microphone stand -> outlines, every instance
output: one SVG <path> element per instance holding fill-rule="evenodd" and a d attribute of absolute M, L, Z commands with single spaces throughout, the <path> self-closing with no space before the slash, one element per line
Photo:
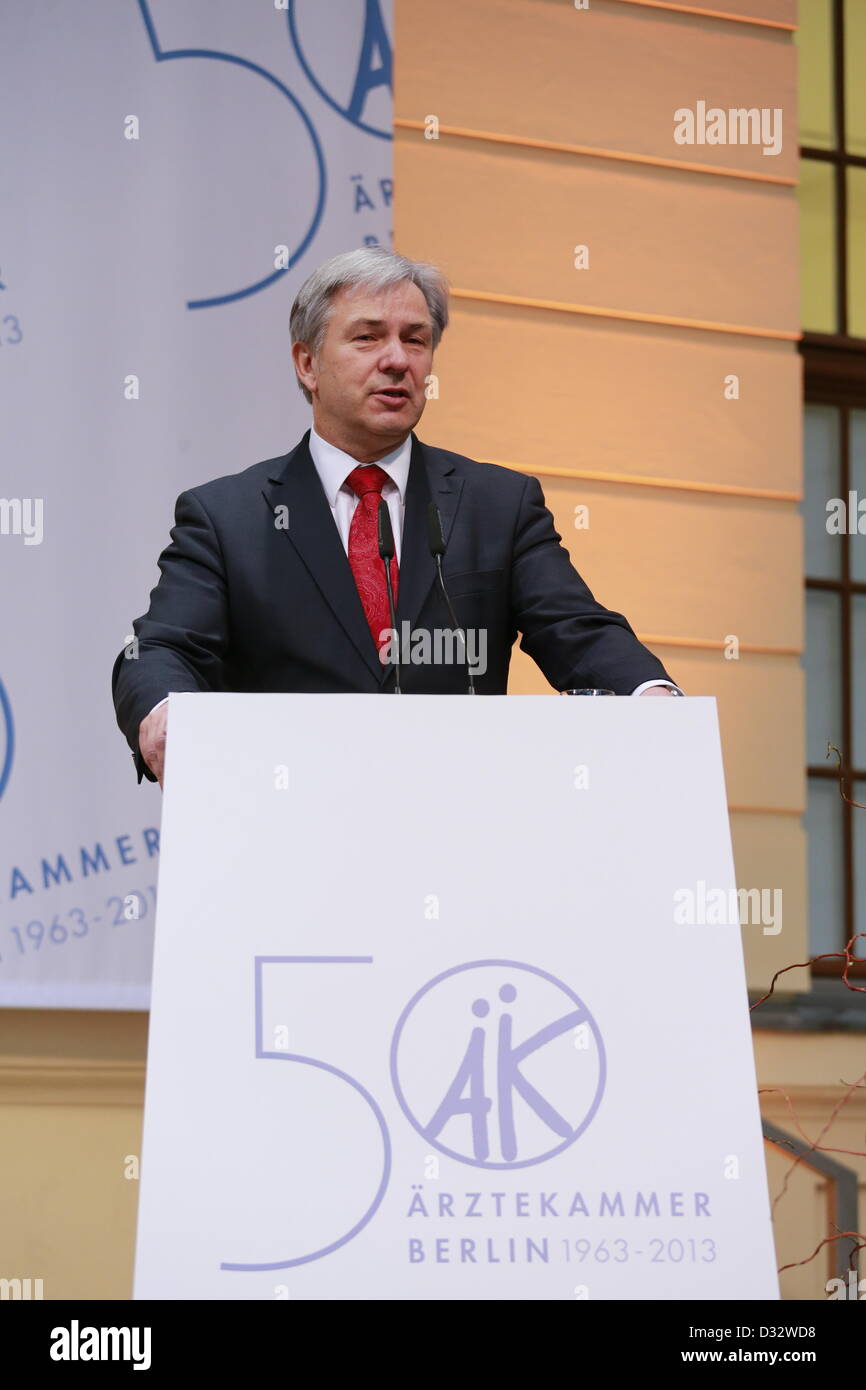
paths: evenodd
<path fill-rule="evenodd" d="M 445 584 L 442 569 L 442 558 L 446 550 L 446 545 L 439 510 L 431 500 L 428 506 L 428 541 L 431 554 L 436 564 L 439 587 L 445 601 L 453 627 L 459 634 L 462 642 L 469 684 L 467 694 L 476 695 L 471 665 L 468 658 L 468 646 L 465 633 L 458 621 Z"/>
<path fill-rule="evenodd" d="M 396 621 L 396 615 L 390 566 L 391 560 L 395 555 L 395 543 L 387 505 L 380 495 L 377 514 L 378 543 L 379 554 L 383 561 L 392 632 L 394 639 L 395 694 L 402 694 L 401 682 L 400 641 Z"/>

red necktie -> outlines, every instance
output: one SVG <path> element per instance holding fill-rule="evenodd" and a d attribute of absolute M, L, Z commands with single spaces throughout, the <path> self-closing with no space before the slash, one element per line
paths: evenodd
<path fill-rule="evenodd" d="M 388 638 L 380 639 L 380 633 L 391 626 L 384 567 L 378 548 L 378 508 L 384 483 L 389 480 L 386 472 L 376 464 L 355 467 L 345 480 L 359 499 L 352 518 L 349 535 L 348 558 L 371 633 L 377 650 L 381 651 Z M 395 611 L 397 605 L 399 572 L 395 554 L 390 563 Z"/>

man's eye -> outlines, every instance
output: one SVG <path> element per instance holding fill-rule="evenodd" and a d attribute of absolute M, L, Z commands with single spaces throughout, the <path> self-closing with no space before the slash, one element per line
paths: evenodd
<path fill-rule="evenodd" d="M 357 341 L 368 340 L 372 340 L 372 335 L 368 334 L 363 335 L 357 335 L 355 340 Z"/>

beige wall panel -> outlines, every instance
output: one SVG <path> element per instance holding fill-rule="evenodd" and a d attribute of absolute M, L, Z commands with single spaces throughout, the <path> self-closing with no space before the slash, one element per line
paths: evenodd
<path fill-rule="evenodd" d="M 747 654 L 738 661 L 725 661 L 719 653 L 657 646 L 656 651 L 668 668 L 673 668 L 682 687 L 692 695 L 714 695 L 717 699 L 729 805 L 736 806 L 777 807 L 802 811 L 805 805 L 805 677 L 798 658 Z"/>
<path fill-rule="evenodd" d="M 723 641 L 731 634 L 743 643 L 802 649 L 802 604 L 799 600 L 802 523 L 794 504 L 593 482 L 576 482 L 549 477 L 539 479 L 559 532 L 576 568 L 600 602 L 626 615 L 634 629 L 667 636 Z M 575 505 L 589 507 L 589 529 L 575 530 Z"/>
<path fill-rule="evenodd" d="M 455 0 L 434 8 L 397 2 L 395 116 L 422 121 L 432 113 L 443 124 L 758 172 L 763 175 L 795 177 L 797 151 L 795 50 L 788 32 L 601 0 L 580 11 L 568 0 Z M 775 157 L 750 144 L 676 144 L 674 112 L 681 107 L 695 108 L 698 99 L 710 106 L 782 109 L 782 148 Z M 480 55 L 484 61 L 484 79 L 478 80 Z"/>
<path fill-rule="evenodd" d="M 440 399 L 429 401 L 417 431 L 424 440 L 481 460 L 516 463 L 530 471 L 540 465 L 743 486 L 798 494 L 802 488 L 800 403 L 802 360 L 792 344 L 453 300 L 452 317 L 433 365 L 439 378 Z M 739 377 L 739 400 L 724 399 L 725 377 Z"/>
<path fill-rule="evenodd" d="M 139 1106 L 0 1105 L 0 1150 L 3 1154 L 3 1181 L 0 1192 L 0 1276 L 44 1279 L 44 1299 L 130 1299 L 139 1182 L 123 1178 L 124 1155 L 141 1153 L 141 1110 Z"/>
<path fill-rule="evenodd" d="M 733 812 L 731 816 L 731 828 L 737 885 L 741 889 L 769 889 L 768 905 L 775 916 L 773 890 L 781 890 L 781 929 L 777 934 L 765 933 L 763 924 L 749 922 L 743 925 L 742 931 L 749 987 L 762 994 L 768 990 L 775 972 L 795 961 L 804 960 L 808 954 L 808 904 L 805 866 L 806 840 L 800 817 Z M 794 994 L 806 991 L 809 985 L 809 970 L 800 970 L 783 976 L 776 989 L 777 994 Z"/>
<path fill-rule="evenodd" d="M 803 673 L 797 658 L 745 655 L 738 662 L 724 661 L 720 653 L 655 644 L 651 647 L 670 674 L 689 695 L 711 695 L 717 698 L 729 805 L 780 808 L 801 812 L 805 806 L 804 699 Z M 514 644 L 508 693 L 554 693 L 534 662 Z"/>
<path fill-rule="evenodd" d="M 139 1182 L 123 1178 L 124 1156 L 140 1152 L 148 1013 L 142 1012 L 0 1009 L 0 1150 L 3 1154 L 3 1182 L 0 1188 L 0 1276 L 43 1278 L 45 1298 L 125 1299 L 130 1297 Z"/>
<path fill-rule="evenodd" d="M 759 1020 L 760 1010 L 756 1010 L 753 1036 L 758 1074 L 762 1086 L 784 1087 L 786 1078 L 795 1073 L 798 1087 L 811 1094 L 824 1089 L 838 1099 L 846 1088 L 840 1086 L 840 1077 L 855 1082 L 866 1067 L 866 1060 L 861 1060 L 857 1071 L 851 1072 L 852 1058 L 862 1058 L 861 1036 L 841 1032 L 822 1034 L 823 1047 L 817 1047 L 814 1035 L 786 1032 L 761 1028 Z M 844 1109 L 851 1122 L 861 1124 L 861 1133 L 866 1123 L 866 1087 L 854 1092 Z M 841 1161 L 856 1168 L 866 1179 L 866 1155 L 858 1159 L 839 1156 Z M 778 1098 L 768 1098 L 761 1105 L 782 1124 Z M 866 1147 L 861 1143 L 844 1146 L 862 1149 Z M 845 997 L 845 986 L 839 983 L 840 994 Z"/>
<path fill-rule="evenodd" d="M 400 193 L 395 216 L 395 243 L 404 254 L 441 263 L 455 287 L 568 303 L 795 332 L 799 331 L 798 221 L 796 204 L 790 189 L 659 169 L 455 140 L 426 141 L 419 133 L 402 131 L 395 141 L 395 180 Z M 590 269 L 574 269 L 574 247 L 587 245 Z"/>

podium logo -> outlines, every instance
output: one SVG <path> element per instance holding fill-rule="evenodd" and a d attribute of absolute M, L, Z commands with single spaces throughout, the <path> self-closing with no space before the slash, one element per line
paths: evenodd
<path fill-rule="evenodd" d="M 10 776 L 14 749 L 14 730 L 11 707 L 9 700 L 2 682 L 0 680 L 0 799 L 2 797 Z"/>
<path fill-rule="evenodd" d="M 601 1034 L 588 1008 L 567 984 L 535 966 L 510 960 L 482 960 L 457 966 L 433 978 L 410 999 L 395 1028 L 391 1051 L 391 1071 L 395 1094 L 407 1119 L 429 1144 L 458 1161 L 485 1168 L 504 1169 L 527 1167 L 547 1161 L 571 1145 L 587 1128 L 597 1112 L 605 1086 L 606 1062 Z"/>

